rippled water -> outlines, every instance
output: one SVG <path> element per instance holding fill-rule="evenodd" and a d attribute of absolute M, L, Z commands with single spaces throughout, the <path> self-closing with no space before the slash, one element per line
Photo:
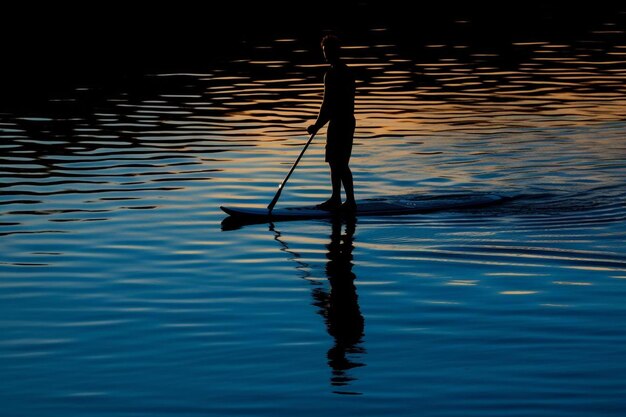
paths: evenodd
<path fill-rule="evenodd" d="M 431 196 L 493 192 L 513 197 L 509 202 L 488 208 L 395 217 L 361 218 L 355 222 L 303 221 L 248 225 L 223 231 L 221 205 L 265 206 L 307 139 L 304 127 L 314 118 L 322 95 L 320 53 L 289 37 L 247 43 L 232 60 L 216 63 L 201 73 L 148 74 L 138 84 L 110 90 L 91 86 L 57 97 L 36 113 L 5 113 L 0 116 L 1 154 L 0 358 L 1 404 L 7 416 L 308 415 L 431 415 L 435 416 L 624 415 L 626 370 L 626 192 L 623 186 L 626 175 L 626 46 L 621 19 L 607 22 L 570 43 L 521 39 L 511 45 L 520 62 L 500 62 L 498 53 L 463 43 L 427 44 L 416 55 L 399 46 L 385 27 L 374 27 L 349 44 L 344 52 L 358 79 L 356 144 L 352 163 L 358 199 L 405 194 Z M 288 185 L 279 205 L 313 204 L 329 195 L 329 183 L 321 138 L 312 146 Z"/>

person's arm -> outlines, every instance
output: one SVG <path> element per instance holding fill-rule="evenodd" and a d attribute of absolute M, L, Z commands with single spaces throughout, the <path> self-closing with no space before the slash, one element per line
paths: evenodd
<path fill-rule="evenodd" d="M 323 100 L 316 122 L 312 125 L 307 128 L 307 132 L 310 134 L 316 133 L 320 129 L 330 120 L 330 101 L 328 73 L 324 78 L 324 93 Z"/>

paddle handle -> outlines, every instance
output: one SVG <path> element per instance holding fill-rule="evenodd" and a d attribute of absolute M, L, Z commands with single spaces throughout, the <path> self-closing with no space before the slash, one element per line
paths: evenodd
<path fill-rule="evenodd" d="M 278 189 L 274 197 L 270 203 L 267 207 L 270 212 L 271 212 L 278 201 L 282 192 L 282 191 L 286 184 L 305 152 L 317 133 L 313 133 L 308 140 L 300 154 L 292 166 L 289 172 L 283 181 L 279 185 Z"/>

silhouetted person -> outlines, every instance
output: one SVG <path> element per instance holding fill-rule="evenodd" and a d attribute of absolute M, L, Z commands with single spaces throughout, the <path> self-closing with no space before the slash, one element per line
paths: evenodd
<path fill-rule="evenodd" d="M 331 65 L 324 77 L 324 98 L 316 122 L 307 128 L 308 133 L 314 134 L 328 122 L 325 160 L 329 163 L 332 187 L 332 195 L 328 200 L 317 207 L 327 210 L 342 209 L 352 211 L 356 210 L 356 205 L 353 186 L 353 179 L 349 164 L 352 149 L 355 126 L 354 109 L 355 81 L 349 68 L 341 61 L 339 40 L 335 36 L 327 35 L 322 40 L 321 44 L 325 59 Z M 346 201 L 341 205 L 341 189 L 342 183 L 346 196 Z"/>

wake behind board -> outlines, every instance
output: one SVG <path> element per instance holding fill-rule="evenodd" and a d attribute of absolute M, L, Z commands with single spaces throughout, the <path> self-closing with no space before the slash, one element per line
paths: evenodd
<path fill-rule="evenodd" d="M 494 194 L 464 195 L 459 194 L 428 198 L 405 198 L 394 197 L 365 200 L 358 202 L 355 216 L 390 216 L 425 213 L 447 210 L 487 206 L 503 202 L 507 197 Z M 221 206 L 221 210 L 235 218 L 255 220 L 287 220 L 310 219 L 331 218 L 348 214 L 340 211 L 331 211 L 318 209 L 314 206 L 275 208 L 271 212 L 266 208 L 230 207 Z"/>

